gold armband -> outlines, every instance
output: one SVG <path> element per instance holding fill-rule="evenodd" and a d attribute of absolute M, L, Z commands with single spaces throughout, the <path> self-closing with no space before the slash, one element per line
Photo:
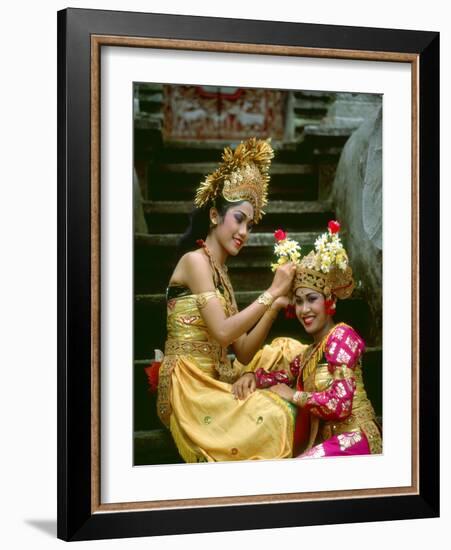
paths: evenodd
<path fill-rule="evenodd" d="M 217 297 L 217 295 L 216 291 L 209 291 L 197 295 L 196 298 L 196 304 L 199 310 L 203 309 L 206 305 L 209 300 L 213 298 Z"/>
<path fill-rule="evenodd" d="M 264 305 L 268 308 L 273 304 L 274 298 L 269 292 L 266 291 L 258 297 L 257 302 L 260 304 Z"/>

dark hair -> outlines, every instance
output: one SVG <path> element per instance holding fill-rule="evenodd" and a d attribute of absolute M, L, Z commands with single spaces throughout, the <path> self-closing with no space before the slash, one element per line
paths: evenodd
<path fill-rule="evenodd" d="M 228 209 L 234 206 L 241 204 L 246 201 L 229 202 L 221 196 L 215 200 L 214 204 L 210 203 L 200 208 L 195 207 L 190 214 L 189 224 L 183 235 L 180 238 L 177 244 L 175 263 L 186 253 L 198 247 L 197 241 L 205 239 L 209 233 L 210 227 L 210 209 L 215 206 L 221 219 L 223 219 Z"/>

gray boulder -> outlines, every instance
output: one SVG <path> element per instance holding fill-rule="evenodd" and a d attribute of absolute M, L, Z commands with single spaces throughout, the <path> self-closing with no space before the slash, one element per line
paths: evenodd
<path fill-rule="evenodd" d="M 342 226 L 342 234 L 357 284 L 361 286 L 365 297 L 369 305 L 373 321 L 371 339 L 371 345 L 380 345 L 382 337 L 382 168 L 382 106 L 372 113 L 350 137 L 342 151 L 333 185 L 331 198 L 335 206 L 336 215 Z"/>

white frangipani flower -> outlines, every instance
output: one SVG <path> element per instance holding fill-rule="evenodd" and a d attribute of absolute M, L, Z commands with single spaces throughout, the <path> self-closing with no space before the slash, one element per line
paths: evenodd
<path fill-rule="evenodd" d="M 276 263 L 272 263 L 271 266 L 272 271 L 274 271 L 280 266 L 288 262 L 292 262 L 298 264 L 300 259 L 301 253 L 300 255 L 301 249 L 300 244 L 293 240 L 288 238 L 285 233 L 281 230 L 277 230 L 275 233 L 276 238 L 278 238 L 278 234 L 282 234 L 283 238 L 278 240 L 278 241 L 274 246 L 274 253 L 278 258 Z"/>

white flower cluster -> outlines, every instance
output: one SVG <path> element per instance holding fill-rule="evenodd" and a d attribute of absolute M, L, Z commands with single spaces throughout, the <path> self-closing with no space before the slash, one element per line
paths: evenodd
<path fill-rule="evenodd" d="M 287 238 L 277 242 L 274 247 L 274 252 L 278 259 L 276 263 L 272 263 L 271 266 L 272 271 L 274 271 L 280 266 L 288 262 L 293 262 L 294 264 L 298 264 L 301 256 L 301 248 L 297 241 Z"/>
<path fill-rule="evenodd" d="M 332 266 L 336 266 L 343 271 L 345 271 L 348 265 L 348 259 L 338 234 L 332 234 L 328 231 L 316 239 L 315 244 L 315 249 L 317 253 L 318 262 L 317 269 L 320 269 L 324 273 L 328 273 Z"/>

